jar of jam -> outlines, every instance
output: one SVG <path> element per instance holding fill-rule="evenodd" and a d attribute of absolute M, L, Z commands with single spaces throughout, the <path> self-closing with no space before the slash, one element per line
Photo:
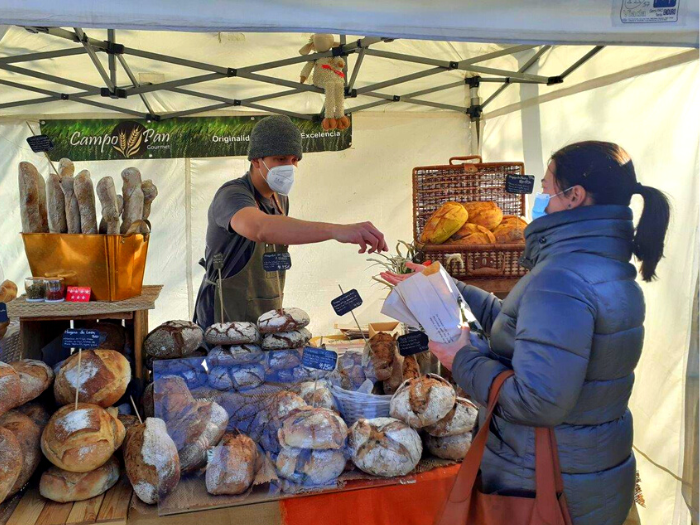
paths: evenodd
<path fill-rule="evenodd" d="M 65 280 L 62 278 L 47 278 L 45 281 L 45 298 L 46 302 L 61 302 L 65 300 L 66 292 Z"/>
<path fill-rule="evenodd" d="M 25 278 L 25 286 L 26 300 L 29 302 L 41 302 L 45 301 L 45 289 L 46 291 L 45 280 L 42 278 Z"/>

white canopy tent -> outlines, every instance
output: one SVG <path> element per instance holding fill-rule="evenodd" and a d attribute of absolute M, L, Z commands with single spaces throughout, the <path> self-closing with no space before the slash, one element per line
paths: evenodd
<path fill-rule="evenodd" d="M 349 45 L 369 35 L 397 40 L 369 45 L 381 55 L 349 53 L 349 73 L 363 60 L 353 86 L 358 89 L 389 83 L 372 91 L 384 97 L 347 98 L 346 109 L 383 101 L 353 115 L 353 147 L 342 152 L 305 155 L 291 199 L 291 215 L 302 219 L 347 222 L 372 220 L 392 242 L 411 239 L 411 168 L 445 163 L 449 157 L 481 152 L 487 161 L 524 160 L 527 172 L 542 177 L 549 154 L 567 143 L 592 138 L 617 142 L 632 155 L 641 181 L 668 192 L 675 208 L 665 258 L 659 269 L 659 282 L 644 286 L 647 304 L 646 341 L 631 405 L 636 420 L 635 443 L 646 507 L 639 508 L 642 524 L 691 524 L 687 501 L 697 522 L 697 469 L 688 469 L 694 449 L 697 464 L 697 406 L 687 408 L 686 387 L 697 386 L 697 372 L 687 368 L 693 316 L 692 305 L 698 280 L 698 171 L 700 135 L 698 85 L 698 6 L 685 1 L 660 0 L 677 11 L 677 21 L 658 23 L 636 16 L 645 2 L 634 0 L 563 2 L 522 2 L 502 0 L 476 4 L 451 1 L 384 3 L 361 1 L 342 7 L 319 2 L 178 2 L 168 1 L 103 3 L 0 0 L 0 62 L 0 239 L 0 264 L 7 278 L 20 282 L 29 272 L 21 244 L 16 165 L 28 159 L 46 174 L 50 168 L 45 158 L 31 152 L 25 140 L 48 118 L 116 118 L 111 106 L 140 114 L 171 115 L 205 109 L 200 115 L 260 114 L 259 108 L 229 103 L 293 90 L 303 63 L 298 61 L 264 72 L 289 86 L 224 74 L 188 89 L 198 96 L 161 88 L 118 99 L 95 95 L 79 97 L 98 105 L 69 100 L 86 87 L 108 86 L 84 45 L 41 28 L 64 26 L 64 36 L 80 27 L 94 43 L 112 40 L 140 53 L 124 55 L 133 79 L 120 63 L 115 66 L 118 87 L 174 82 L 205 73 L 182 64 L 189 61 L 238 70 L 269 62 L 295 58 L 312 30 L 344 33 Z M 203 254 L 206 210 L 220 184 L 245 172 L 248 163 L 242 158 L 223 158 L 85 162 L 77 165 L 99 178 L 134 164 L 161 189 L 151 218 L 153 227 L 145 282 L 166 284 L 151 322 L 190 317 L 203 270 L 196 263 Z M 357 288 L 365 301 L 357 313 L 361 323 L 381 319 L 379 312 L 385 292 L 372 284 L 369 264 L 351 246 L 328 244 L 292 248 L 293 270 L 289 272 L 285 302 L 310 311 L 314 333 L 329 333 L 337 319 L 329 306 L 340 285 Z M 314 115 L 322 108 L 322 94 L 305 91 L 263 102 L 269 110 Z M 574 66 L 561 84 L 482 82 L 476 94 L 465 81 L 471 76 L 494 77 L 493 70 L 546 78 L 560 76 Z M 435 61 L 463 63 L 487 55 L 490 59 L 471 63 L 490 72 L 444 67 L 439 73 L 422 75 Z M 66 55 L 18 63 L 17 57 L 56 52 Z M 481 123 L 472 122 L 464 109 L 483 105 Z M 98 47 L 95 55 L 109 75 L 109 57 Z M 388 54 L 426 58 L 425 63 L 387 58 Z M 413 104 L 405 95 L 414 94 L 431 105 Z M 56 81 L 56 77 L 74 82 L 72 87 Z M 175 57 L 182 63 L 166 62 L 161 57 Z M 409 80 L 395 85 L 390 81 L 405 77 Z"/>

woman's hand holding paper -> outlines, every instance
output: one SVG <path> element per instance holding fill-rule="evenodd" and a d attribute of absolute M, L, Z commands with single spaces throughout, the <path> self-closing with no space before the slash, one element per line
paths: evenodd
<path fill-rule="evenodd" d="M 470 330 L 468 326 L 463 326 L 459 339 L 452 343 L 441 343 L 433 341 L 429 341 L 429 350 L 436 356 L 443 366 L 450 370 L 452 369 L 452 366 L 455 356 L 459 350 L 471 344 L 470 339 Z"/>

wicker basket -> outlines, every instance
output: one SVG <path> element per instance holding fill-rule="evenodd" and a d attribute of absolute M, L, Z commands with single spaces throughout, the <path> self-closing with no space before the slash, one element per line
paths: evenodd
<path fill-rule="evenodd" d="M 524 175 L 524 164 L 519 162 L 483 163 L 480 156 L 452 157 L 448 165 L 417 167 L 413 169 L 413 219 L 414 239 L 418 245 L 425 224 L 431 215 L 447 201 L 467 202 L 484 201 L 494 201 L 503 211 L 504 215 L 525 216 L 525 195 L 507 193 L 505 188 L 507 175 Z M 477 245 L 443 244 L 437 245 L 427 244 L 420 247 L 425 259 L 439 261 L 455 278 L 465 281 L 489 281 L 491 291 L 508 291 L 527 270 L 518 263 L 525 249 L 525 244 L 499 244 Z"/>
<path fill-rule="evenodd" d="M 349 426 L 353 424 L 358 420 L 362 418 L 370 419 L 380 417 L 389 417 L 391 395 L 382 395 L 368 394 L 344 389 L 332 384 L 331 390 L 338 404 L 342 417 Z"/>

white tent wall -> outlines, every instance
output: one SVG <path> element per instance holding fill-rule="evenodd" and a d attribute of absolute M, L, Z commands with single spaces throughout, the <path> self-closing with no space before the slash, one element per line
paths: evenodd
<path fill-rule="evenodd" d="M 690 337 L 693 293 L 698 275 L 698 224 L 700 184 L 698 180 L 700 98 L 697 87 L 698 63 L 693 62 L 526 108 L 485 122 L 484 156 L 488 159 L 525 158 L 527 172 L 541 179 L 550 155 L 564 145 L 582 140 L 593 139 L 617 142 L 629 152 L 641 182 L 659 188 L 670 196 L 673 208 L 672 222 L 665 248 L 666 257 L 658 267 L 658 281 L 648 284 L 642 282 L 647 310 L 645 344 L 641 360 L 636 370 L 636 381 L 630 406 L 634 416 L 636 453 L 646 507 L 639 509 L 642 524 L 690 525 L 690 517 L 681 493 L 683 471 L 685 375 Z M 641 198 L 635 197 L 633 206 L 637 219 L 642 207 Z M 537 94 L 526 93 L 523 98 Z"/>

